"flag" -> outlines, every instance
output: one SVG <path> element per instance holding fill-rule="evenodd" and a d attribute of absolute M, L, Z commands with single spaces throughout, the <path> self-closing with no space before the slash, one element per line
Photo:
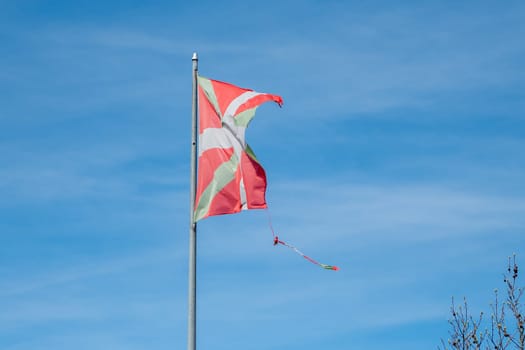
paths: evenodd
<path fill-rule="evenodd" d="M 231 84 L 198 76 L 199 117 L 198 158 L 198 173 L 194 217 L 196 221 L 210 216 L 235 213 L 248 209 L 260 209 L 268 207 L 265 200 L 266 182 L 266 173 L 258 161 L 253 151 L 245 141 L 245 135 L 246 129 L 255 114 L 256 108 L 264 102 L 275 101 L 280 107 L 283 102 L 280 96 L 264 93 L 259 93 L 252 90 L 238 87 Z"/>

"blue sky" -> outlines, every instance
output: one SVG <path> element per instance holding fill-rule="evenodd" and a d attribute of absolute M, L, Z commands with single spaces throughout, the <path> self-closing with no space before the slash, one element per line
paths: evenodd
<path fill-rule="evenodd" d="M 246 137 L 268 173 L 268 200 L 277 234 L 320 261 L 342 267 L 337 273 L 316 268 L 283 247 L 273 247 L 265 213 L 257 211 L 206 219 L 198 227 L 198 349 L 432 349 L 446 336 L 450 296 L 468 297 L 474 311 L 488 310 L 493 288 L 500 287 L 507 256 L 515 252 L 523 262 L 525 218 L 525 67 L 525 5 L 519 1 L 416 2 L 298 1 L 235 2 L 113 1 L 21 1 L 0 1 L 0 218 L 0 348 L 7 350 L 61 349 L 182 349 L 186 346 L 191 55 L 197 50 L 201 75 L 284 97 L 282 110 L 270 104 L 260 107 Z"/>

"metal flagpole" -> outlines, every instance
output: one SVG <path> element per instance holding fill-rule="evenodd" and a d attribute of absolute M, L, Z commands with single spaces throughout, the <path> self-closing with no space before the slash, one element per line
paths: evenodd
<path fill-rule="evenodd" d="M 197 161 L 196 163 L 197 151 L 197 83 L 198 61 L 197 53 L 193 53 L 192 59 L 193 67 L 192 102 L 192 129 L 190 174 L 190 208 L 189 251 L 189 268 L 188 323 L 188 343 L 187 350 L 196 350 L 196 252 L 196 237 L 197 225 L 194 218 L 194 211 L 196 191 Z"/>

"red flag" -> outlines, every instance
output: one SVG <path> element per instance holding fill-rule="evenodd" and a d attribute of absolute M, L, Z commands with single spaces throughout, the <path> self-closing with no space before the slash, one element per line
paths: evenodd
<path fill-rule="evenodd" d="M 265 172 L 245 140 L 245 132 L 249 123 L 254 116 L 257 107 L 266 101 L 273 101 L 281 106 L 283 101 L 280 96 L 257 92 L 222 82 L 198 77 L 199 112 L 198 174 L 195 211 L 194 215 L 196 221 L 209 216 L 236 213 L 242 210 L 266 208 L 265 192 L 266 188 L 266 177 Z"/>

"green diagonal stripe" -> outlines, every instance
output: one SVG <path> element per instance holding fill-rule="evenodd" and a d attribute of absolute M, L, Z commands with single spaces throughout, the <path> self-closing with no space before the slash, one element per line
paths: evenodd
<path fill-rule="evenodd" d="M 235 178 L 235 173 L 239 164 L 239 158 L 233 153 L 231 157 L 227 162 L 223 163 L 215 170 L 212 181 L 210 183 L 206 188 L 200 197 L 197 207 L 194 214 L 196 222 L 206 216 L 209 211 L 212 201 L 221 190 Z"/>
<path fill-rule="evenodd" d="M 234 122 L 236 126 L 247 127 L 248 127 L 248 125 L 255 115 L 256 107 L 244 111 L 238 114 L 234 117 Z"/>
<path fill-rule="evenodd" d="M 198 82 L 201 87 L 206 95 L 208 99 L 213 106 L 216 112 L 220 117 L 222 120 L 222 114 L 220 110 L 217 98 L 211 82 L 210 79 L 205 78 L 200 76 L 198 76 Z"/>
<path fill-rule="evenodd" d="M 262 166 L 256 157 L 255 153 L 253 151 L 249 145 L 247 143 L 246 146 L 245 151 L 248 156 L 255 161 L 260 165 Z"/>

